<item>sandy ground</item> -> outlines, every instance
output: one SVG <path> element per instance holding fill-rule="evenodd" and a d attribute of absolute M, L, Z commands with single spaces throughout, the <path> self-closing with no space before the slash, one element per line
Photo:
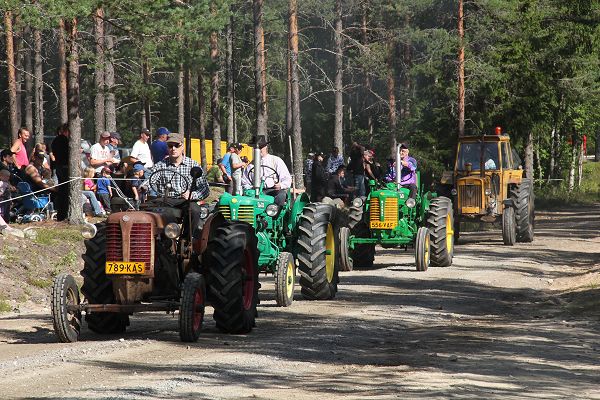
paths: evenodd
<path fill-rule="evenodd" d="M 226 336 L 217 331 L 208 308 L 204 332 L 198 342 L 190 345 L 179 342 L 176 316 L 153 313 L 136 315 L 127 334 L 119 336 L 99 336 L 84 328 L 80 343 L 57 344 L 47 306 L 0 316 L 0 398 L 59 399 L 270 398 L 318 399 L 341 398 L 380 399 L 403 398 L 544 398 L 600 398 L 600 300 L 600 206 L 567 211 L 538 213 L 535 242 L 504 248 L 499 231 L 463 234 L 452 267 L 416 272 L 411 252 L 378 249 L 375 269 L 344 273 L 336 300 L 320 302 L 296 301 L 289 308 L 275 308 L 272 276 L 264 278 L 256 330 L 245 336 Z"/>

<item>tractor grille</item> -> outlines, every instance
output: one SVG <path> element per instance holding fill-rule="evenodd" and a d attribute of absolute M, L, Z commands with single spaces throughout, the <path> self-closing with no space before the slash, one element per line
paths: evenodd
<path fill-rule="evenodd" d="M 482 190 L 481 186 L 477 185 L 461 185 L 459 194 L 460 198 L 460 207 L 467 207 L 480 208 L 482 201 Z"/>
<path fill-rule="evenodd" d="M 225 219 L 230 220 L 231 218 L 231 214 L 229 206 L 225 205 L 219 205 L 218 209 L 220 213 L 224 216 Z"/>
<path fill-rule="evenodd" d="M 151 223 L 133 223 L 130 236 L 130 255 L 129 260 L 123 260 L 123 243 L 121 229 L 119 223 L 108 223 L 106 231 L 106 257 L 107 261 L 135 261 L 144 262 L 151 266 L 152 248 L 152 227 Z"/>
<path fill-rule="evenodd" d="M 398 202 L 396 198 L 387 198 L 381 200 L 384 204 L 384 217 L 383 221 L 397 223 L 398 219 Z M 370 207 L 370 221 L 381 221 L 380 216 L 380 200 L 376 198 L 371 200 Z"/>
<path fill-rule="evenodd" d="M 251 205 L 242 205 L 238 207 L 238 211 L 237 220 L 245 222 L 254 225 L 254 207 Z M 226 219 L 230 220 L 232 219 L 232 215 L 230 207 L 226 205 L 219 205 L 219 211 Z"/>

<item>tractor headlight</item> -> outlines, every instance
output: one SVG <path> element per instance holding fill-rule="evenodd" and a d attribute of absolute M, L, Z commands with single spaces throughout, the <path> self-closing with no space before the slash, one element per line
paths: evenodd
<path fill-rule="evenodd" d="M 458 193 L 458 191 L 454 188 L 452 189 L 451 190 L 451 195 L 456 196 Z"/>
<path fill-rule="evenodd" d="M 279 210 L 279 206 L 276 204 L 271 204 L 266 207 L 266 214 L 271 217 L 275 217 L 278 214 Z"/>
<path fill-rule="evenodd" d="M 491 194 L 492 193 L 490 188 L 486 188 L 484 192 L 486 196 L 490 196 Z"/>
<path fill-rule="evenodd" d="M 363 198 L 357 197 L 352 201 L 352 205 L 357 208 L 361 208 L 362 207 L 364 203 L 362 199 Z"/>
<path fill-rule="evenodd" d="M 406 201 L 406 205 L 408 208 L 412 208 L 415 207 L 416 203 L 415 199 L 411 198 L 410 198 Z"/>
<path fill-rule="evenodd" d="M 175 223 L 170 223 L 165 226 L 164 231 L 165 236 L 170 239 L 174 239 L 178 237 L 180 234 L 181 229 L 180 228 L 179 224 Z"/>
<path fill-rule="evenodd" d="M 91 239 L 95 237 L 97 233 L 97 229 L 95 225 L 90 223 L 85 223 L 81 231 L 83 238 L 87 239 Z"/>
<path fill-rule="evenodd" d="M 203 204 L 201 205 L 200 206 L 200 218 L 202 219 L 206 219 L 208 216 L 210 211 L 208 206 L 204 204 Z"/>

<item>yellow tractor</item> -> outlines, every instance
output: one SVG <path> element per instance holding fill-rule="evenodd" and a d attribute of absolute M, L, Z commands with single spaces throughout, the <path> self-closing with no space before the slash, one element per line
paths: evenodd
<path fill-rule="evenodd" d="M 443 192 L 450 192 L 453 202 L 455 221 L 454 225 L 455 239 L 459 238 L 461 222 L 502 222 L 503 241 L 505 245 L 512 245 L 516 242 L 532 242 L 534 235 L 534 197 L 532 180 L 523 176 L 521 161 L 515 150 L 511 148 L 510 137 L 502 132 L 500 127 L 496 127 L 494 135 L 466 136 L 459 138 L 454 170 L 444 172 L 441 181 Z"/>

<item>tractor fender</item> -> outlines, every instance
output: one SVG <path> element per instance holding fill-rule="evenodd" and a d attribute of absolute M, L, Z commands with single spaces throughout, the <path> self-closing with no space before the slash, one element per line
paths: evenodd
<path fill-rule="evenodd" d="M 515 205 L 513 199 L 510 198 L 503 200 L 503 202 L 502 202 L 505 208 L 508 207 L 513 207 L 514 209 Z"/>

